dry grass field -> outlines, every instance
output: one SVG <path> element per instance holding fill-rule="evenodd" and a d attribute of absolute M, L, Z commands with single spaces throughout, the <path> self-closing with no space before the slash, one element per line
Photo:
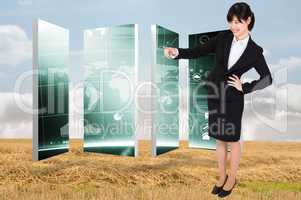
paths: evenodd
<path fill-rule="evenodd" d="M 192 149 L 187 149 L 187 142 L 182 142 L 179 149 L 154 158 L 149 155 L 150 143 L 146 141 L 140 141 L 140 156 L 136 158 L 82 152 L 82 140 L 71 140 L 71 152 L 40 161 L 32 161 L 31 148 L 31 140 L 0 140 L 0 199 L 98 199 L 109 200 L 113 199 L 130 200 L 146 200 L 150 199 L 159 200 L 184 200 L 219 199 L 209 193 L 217 178 L 217 168 L 215 151 Z M 238 186 L 233 190 L 233 194 L 226 199 L 271 199 L 288 200 L 301 199 L 301 143 L 285 142 L 245 142 L 238 178 Z"/>

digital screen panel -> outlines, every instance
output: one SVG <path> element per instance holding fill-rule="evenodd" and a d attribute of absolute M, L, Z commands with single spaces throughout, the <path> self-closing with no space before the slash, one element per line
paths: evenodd
<path fill-rule="evenodd" d="M 135 90 L 138 60 L 138 26 L 133 24 L 84 30 L 84 58 L 85 62 L 84 87 L 84 151 L 88 152 L 103 153 L 127 156 L 138 156 L 136 132 L 135 134 L 136 121 L 135 100 L 136 100 L 134 88 Z"/>
<path fill-rule="evenodd" d="M 164 47 L 179 47 L 179 34 L 158 25 L 151 25 L 153 49 L 152 48 L 153 56 L 152 79 L 153 86 L 152 89 L 153 103 L 152 101 L 153 111 L 152 136 L 152 155 L 154 156 L 162 154 L 178 148 L 179 146 L 179 75 L 179 61 L 175 59 L 169 59 L 164 56 Z"/>
<path fill-rule="evenodd" d="M 69 31 L 61 27 L 42 20 L 37 20 L 33 26 L 33 106 L 34 110 L 33 119 L 33 160 L 39 160 L 44 159 L 61 153 L 68 152 L 69 146 L 69 109 L 68 105 L 69 95 L 69 73 L 68 69 L 69 61 Z"/>
<path fill-rule="evenodd" d="M 215 65 L 215 53 L 211 53 L 198 58 L 189 60 L 189 71 L 188 76 L 189 86 L 189 103 L 188 107 L 189 117 L 189 147 L 196 148 L 215 149 L 216 143 L 215 139 L 210 137 L 208 134 L 208 121 L 209 115 L 208 110 L 207 99 L 206 101 L 207 90 L 204 86 L 203 82 L 208 76 L 211 71 Z M 216 31 L 212 32 L 203 33 L 195 34 L 189 34 L 189 48 L 204 44 L 211 38 L 217 35 L 220 31 Z"/>

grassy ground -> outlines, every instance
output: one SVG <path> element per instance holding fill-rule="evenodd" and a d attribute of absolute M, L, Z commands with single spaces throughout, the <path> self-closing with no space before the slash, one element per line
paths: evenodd
<path fill-rule="evenodd" d="M 71 140 L 71 152 L 41 161 L 32 161 L 31 150 L 31 140 L 0 140 L 0 199 L 111 199 L 133 200 L 138 199 L 154 199 L 158 200 L 175 199 L 183 200 L 218 199 L 209 192 L 217 178 L 217 168 L 215 151 L 195 149 L 187 149 L 187 142 L 181 142 L 181 148 L 155 158 L 150 156 L 150 143 L 146 141 L 140 141 L 140 157 L 134 158 L 82 152 L 82 142 L 78 140 Z M 283 142 L 245 142 L 243 151 L 243 155 L 238 175 L 238 185 L 228 199 L 284 199 L 288 200 L 301 199 L 301 143 Z"/>

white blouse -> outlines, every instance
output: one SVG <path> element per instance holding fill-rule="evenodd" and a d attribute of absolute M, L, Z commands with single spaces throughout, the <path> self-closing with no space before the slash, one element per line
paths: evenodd
<path fill-rule="evenodd" d="M 248 36 L 245 38 L 241 40 L 236 40 L 235 36 L 233 36 L 233 38 L 230 51 L 228 62 L 228 69 L 230 69 L 238 60 L 243 53 L 247 46 L 249 38 L 250 38 L 249 33 Z"/>

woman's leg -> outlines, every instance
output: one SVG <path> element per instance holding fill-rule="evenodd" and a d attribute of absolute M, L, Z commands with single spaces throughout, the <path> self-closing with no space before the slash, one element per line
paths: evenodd
<path fill-rule="evenodd" d="M 227 153 L 227 143 L 219 140 L 216 140 L 216 149 L 218 161 L 219 176 L 219 180 L 217 184 L 216 185 L 218 186 L 222 186 L 225 180 L 226 175 L 226 171 Z"/>
<path fill-rule="evenodd" d="M 229 142 L 229 143 L 231 146 L 231 154 L 230 169 L 231 171 L 226 183 L 224 187 L 225 190 L 230 190 L 233 186 L 235 182 L 235 180 L 237 173 L 239 165 L 241 154 L 241 144 L 238 140 L 238 142 Z"/>

